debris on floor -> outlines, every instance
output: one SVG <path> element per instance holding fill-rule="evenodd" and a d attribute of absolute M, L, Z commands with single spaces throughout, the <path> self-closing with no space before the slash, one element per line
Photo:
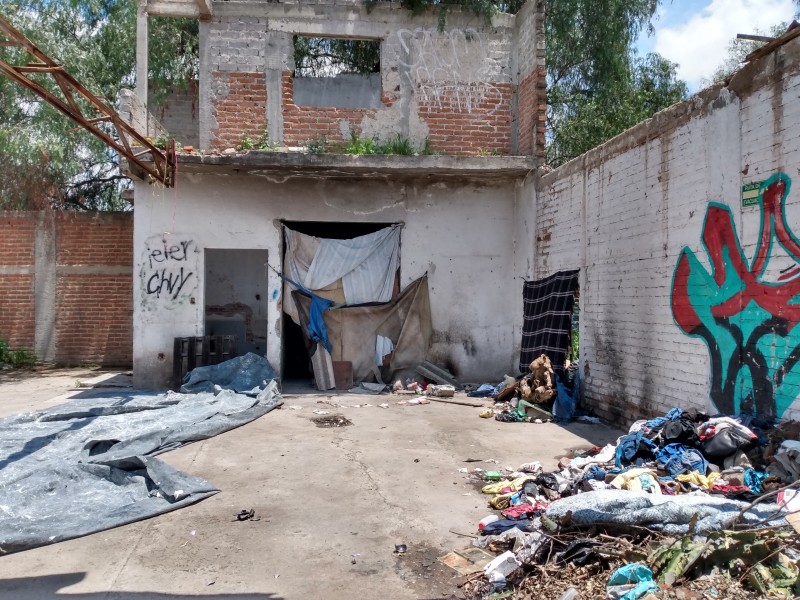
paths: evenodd
<path fill-rule="evenodd" d="M 315 426 L 322 428 L 334 428 L 353 425 L 352 421 L 351 421 L 342 415 L 335 414 L 330 416 L 322 416 L 311 419 L 317 425 Z M 327 411 L 318 411 L 322 413 L 327 413 Z"/>
<path fill-rule="evenodd" d="M 460 549 L 440 559 L 467 579 L 460 585 L 460 593 L 470 600 L 507 597 L 516 599 L 603 598 L 634 600 L 640 598 L 792 598 L 800 593 L 800 538 L 791 525 L 800 508 L 800 452 L 796 423 L 774 424 L 749 416 L 711 418 L 701 413 L 689 414 L 676 407 L 661 417 L 635 422 L 616 444 L 592 448 L 561 459 L 558 470 L 546 473 L 537 462 L 514 468 L 469 471 L 465 476 L 481 486 L 492 512 L 477 524 L 473 547 L 493 554 L 490 562 L 479 562 Z"/>

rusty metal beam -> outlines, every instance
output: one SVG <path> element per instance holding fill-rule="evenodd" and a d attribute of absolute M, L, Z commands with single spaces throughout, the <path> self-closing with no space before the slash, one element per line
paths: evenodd
<path fill-rule="evenodd" d="M 37 61 L 18 67 L 0 59 L 0 73 L 27 88 L 126 158 L 133 172 L 144 178 L 148 175 L 167 187 L 174 187 L 176 158 L 174 140 L 170 140 L 164 152 L 157 148 L 144 136 L 127 123 L 107 104 L 88 90 L 57 63 L 17 30 L 4 18 L 0 15 L 0 46 L 19 48 Z M 64 96 L 63 100 L 29 77 L 28 73 L 44 76 L 49 74 L 57 84 Z M 96 125 L 107 121 L 114 129 L 118 139 Z M 89 110 L 85 111 L 75 99 L 79 98 L 87 103 Z M 152 164 L 142 160 L 142 155 L 151 154 Z"/>

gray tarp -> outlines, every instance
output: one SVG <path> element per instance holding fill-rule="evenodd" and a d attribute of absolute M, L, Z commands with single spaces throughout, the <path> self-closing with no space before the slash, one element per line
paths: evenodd
<path fill-rule="evenodd" d="M 153 456 L 197 440 L 205 439 L 252 421 L 283 403 L 273 380 L 256 398 L 225 390 L 215 396 L 209 393 L 187 394 L 128 391 L 109 394 L 108 390 L 85 393 L 79 398 L 49 409 L 0 419 L 0 555 L 16 552 L 85 535 L 171 511 L 203 499 L 220 491 L 207 481 L 179 471 Z"/>
<path fill-rule="evenodd" d="M 376 362 L 376 339 L 379 334 L 393 341 L 394 347 L 388 367 L 384 369 L 392 380 L 405 370 L 412 370 L 426 359 L 432 335 L 432 326 L 427 275 L 412 282 L 392 303 L 342 307 L 325 311 L 324 318 L 332 348 L 332 361 L 351 361 L 353 368 L 353 379 L 355 383 L 374 381 L 373 369 Z M 310 318 L 310 297 L 296 290 L 291 294 L 297 306 L 302 326 L 306 329 Z"/>
<path fill-rule="evenodd" d="M 265 382 L 277 378 L 277 374 L 265 358 L 254 353 L 250 352 L 242 356 L 233 358 L 215 365 L 204 366 L 195 368 L 184 377 L 180 391 L 186 393 L 213 392 L 215 385 L 223 388 L 250 395 L 257 395 L 264 386 Z"/>
<path fill-rule="evenodd" d="M 637 526 L 662 531 L 668 534 L 686 534 L 693 516 L 697 515 L 696 531 L 700 533 L 729 528 L 742 509 L 750 504 L 702 492 L 673 496 L 659 495 L 621 490 L 598 490 L 560 499 L 547 506 L 546 517 L 557 521 L 571 512 L 571 522 L 579 525 L 612 524 Z M 750 524 L 769 519 L 769 524 L 776 525 L 784 523 L 783 511 L 775 504 L 762 503 L 744 513 L 742 523 Z"/>

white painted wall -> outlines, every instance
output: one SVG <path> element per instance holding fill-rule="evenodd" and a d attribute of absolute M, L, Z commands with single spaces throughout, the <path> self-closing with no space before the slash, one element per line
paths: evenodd
<path fill-rule="evenodd" d="M 800 44 L 796 41 L 738 73 L 728 88 L 716 87 L 666 111 L 541 178 L 535 213 L 536 240 L 535 273 L 539 278 L 561 270 L 581 267 L 581 362 L 585 375 L 587 399 L 604 417 L 625 423 L 642 414 L 663 412 L 674 406 L 716 411 L 709 399 L 711 373 L 708 346 L 700 339 L 686 335 L 674 322 L 671 304 L 672 279 L 680 253 L 687 246 L 709 270 L 711 264 L 700 240 L 709 201 L 730 206 L 745 255 L 752 260 L 762 217 L 758 207 L 743 208 L 740 198 L 742 184 L 763 180 L 780 170 L 800 183 L 800 132 L 796 129 L 800 110 Z M 789 226 L 800 232 L 800 191 L 794 190 L 788 198 L 786 213 Z M 766 279 L 775 279 L 780 269 L 799 261 L 785 258 L 771 263 Z M 800 402 L 795 401 L 783 417 L 800 418 Z M 784 340 L 775 339 L 776 350 L 767 351 L 767 359 L 774 362 Z"/>
<path fill-rule="evenodd" d="M 460 378 L 468 381 L 497 380 L 512 369 L 518 355 L 522 305 L 513 265 L 516 189 L 513 183 L 461 184 L 437 182 L 415 184 L 373 179 L 339 181 L 236 174 L 180 174 L 176 190 L 165 190 L 139 182 L 135 189 L 134 378 L 136 387 L 165 387 L 171 374 L 173 337 L 203 335 L 203 248 L 254 248 L 268 250 L 270 264 L 280 271 L 282 235 L 279 221 L 404 222 L 401 238 L 401 287 L 428 272 L 434 336 L 430 359 L 451 366 Z M 279 370 L 281 365 L 282 284 L 270 270 L 267 359 Z M 147 294 L 147 284 L 161 281 L 161 269 L 167 269 L 166 276 L 182 274 L 186 282 L 179 294 Z M 160 251 L 155 258 L 163 259 L 165 240 L 170 259 L 163 261 L 151 260 L 151 252 Z M 184 260 L 181 243 L 188 249 Z"/>

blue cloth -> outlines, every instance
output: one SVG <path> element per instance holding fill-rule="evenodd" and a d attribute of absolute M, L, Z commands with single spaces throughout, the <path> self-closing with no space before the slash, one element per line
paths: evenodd
<path fill-rule="evenodd" d="M 753 494 L 762 494 L 762 482 L 768 477 L 768 473 L 757 471 L 754 469 L 746 469 L 743 475 L 744 485 L 749 488 Z"/>
<path fill-rule="evenodd" d="M 330 308 L 334 303 L 330 300 L 320 297 L 293 280 L 275 271 L 281 278 L 291 284 L 311 297 L 311 302 L 309 320 L 307 327 L 307 331 L 311 340 L 315 342 L 321 342 L 328 352 L 332 352 L 332 345 L 329 339 L 327 329 L 324 320 L 324 312 Z"/>
<path fill-rule="evenodd" d="M 678 408 L 673 408 L 663 416 L 654 418 L 646 422 L 645 427 L 650 430 L 661 426 L 667 422 L 680 419 L 683 413 L 682 409 Z"/>
<path fill-rule="evenodd" d="M 334 303 L 331 301 L 312 294 L 312 299 L 310 309 L 310 319 L 307 328 L 308 333 L 312 341 L 321 342 L 328 352 L 332 352 L 332 345 L 328 338 L 328 334 L 324 319 L 324 313 Z"/>
<path fill-rule="evenodd" d="M 626 564 L 615 571 L 608 580 L 607 589 L 635 584 L 635 587 L 623 595 L 619 596 L 617 600 L 635 600 L 642 597 L 651 591 L 659 590 L 659 586 L 654 582 L 652 571 L 644 565 L 640 564 Z"/>
<path fill-rule="evenodd" d="M 556 422 L 568 422 L 572 420 L 576 409 L 577 401 L 576 395 L 574 391 L 571 393 L 561 381 L 560 377 L 556 373 L 555 378 L 557 390 L 557 394 L 552 409 L 552 413 Z"/>
<path fill-rule="evenodd" d="M 708 463 L 702 454 L 697 449 L 689 448 L 679 443 L 667 444 L 663 449 L 657 451 L 656 458 L 661 469 L 667 472 L 671 477 L 690 471 L 696 471 L 704 475 L 708 467 Z"/>
<path fill-rule="evenodd" d="M 617 467 L 628 466 L 632 464 L 640 466 L 645 462 L 655 459 L 655 453 L 658 447 L 655 443 L 644 436 L 644 432 L 642 430 L 623 436 L 617 446 L 615 456 L 615 463 Z"/>
<path fill-rule="evenodd" d="M 467 394 L 470 397 L 494 397 L 505 387 L 503 382 L 497 386 L 493 386 L 489 384 L 484 384 L 480 385 L 477 389 Z"/>
<path fill-rule="evenodd" d="M 591 465 L 586 471 L 583 475 L 582 479 L 585 480 L 593 479 L 594 480 L 604 480 L 607 474 L 607 471 L 597 465 Z"/>

